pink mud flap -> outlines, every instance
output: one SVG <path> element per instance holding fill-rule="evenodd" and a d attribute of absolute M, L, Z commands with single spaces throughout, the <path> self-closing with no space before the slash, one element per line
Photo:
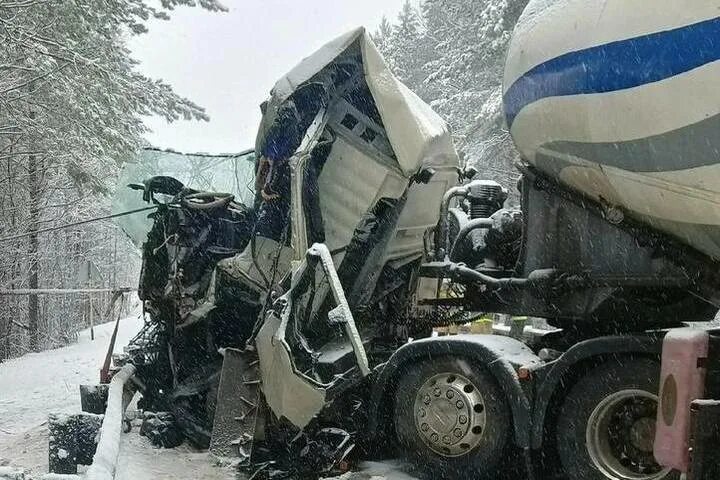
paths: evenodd
<path fill-rule="evenodd" d="M 688 443 L 690 422 L 690 402 L 703 397 L 706 370 L 705 363 L 708 354 L 709 336 L 705 330 L 690 328 L 680 328 L 669 331 L 664 338 L 662 356 L 662 365 L 660 379 L 660 402 L 657 414 L 657 424 L 654 448 L 655 459 L 663 466 L 673 468 L 682 472 L 687 472 L 689 461 Z"/>

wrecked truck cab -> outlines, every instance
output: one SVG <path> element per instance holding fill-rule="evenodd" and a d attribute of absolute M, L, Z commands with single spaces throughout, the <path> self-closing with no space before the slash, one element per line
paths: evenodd
<path fill-rule="evenodd" d="M 264 396 L 270 408 L 279 416 L 285 417 L 298 427 L 303 428 L 314 418 L 337 392 L 337 386 L 343 380 L 364 377 L 370 373 L 367 355 L 332 262 L 331 254 L 324 244 L 315 244 L 307 251 L 306 259 L 293 277 L 293 283 L 288 293 L 277 299 L 266 317 L 255 341 L 258 351 Z M 318 318 L 317 312 L 313 312 L 313 297 L 323 288 L 332 298 L 325 307 L 326 323 Z M 347 360 L 341 371 L 334 371 L 334 366 L 343 359 Z M 326 343 L 319 342 L 317 337 L 323 337 Z M 314 288 L 319 283 L 321 289 Z"/>
<path fill-rule="evenodd" d="M 357 233 L 358 223 L 383 200 L 397 201 L 406 194 L 408 198 L 384 256 L 392 260 L 422 255 L 424 234 L 437 223 L 437 207 L 445 191 L 457 182 L 458 158 L 446 123 L 421 100 L 394 77 L 387 67 L 364 29 L 359 29 L 340 37 L 304 60 L 274 86 L 263 117 L 255 149 L 261 150 L 273 125 L 290 102 L 297 111 L 295 126 L 304 122 L 301 146 L 290 159 L 292 200 L 291 204 L 292 244 L 295 260 L 301 260 L 313 242 L 326 243 L 337 266 L 343 263 L 347 248 Z M 321 105 L 301 100 L 309 88 L 325 97 Z M 419 185 L 416 181 L 422 171 L 434 171 L 428 183 Z M 305 103 L 310 112 L 301 111 Z"/>
<path fill-rule="evenodd" d="M 419 319 L 414 310 L 418 271 L 425 259 L 425 246 L 438 219 L 443 193 L 458 182 L 458 158 L 445 122 L 391 74 L 365 30 L 357 29 L 324 46 L 276 83 L 266 104 L 253 155 L 244 166 L 251 167 L 239 193 L 226 189 L 244 201 L 226 203 L 211 184 L 195 183 L 201 176 L 179 177 L 182 192 L 152 215 L 154 224 L 144 244 L 141 295 L 148 313 L 145 327 L 131 344 L 131 357 L 143 385 L 142 409 L 171 412 L 187 438 L 203 448 L 211 445 L 212 432 L 224 428 L 215 421 L 216 409 L 227 407 L 222 384 L 230 351 L 258 352 L 264 398 L 272 418 L 292 425 L 297 432 L 312 422 L 320 428 L 336 428 L 338 423 L 324 421 L 328 405 L 346 402 L 336 395 L 362 385 L 365 377 L 410 338 L 429 335 L 433 318 Z M 212 171 L 213 166 L 190 159 L 191 173 Z M 152 171 L 131 181 L 170 173 Z M 223 419 L 247 416 L 221 413 Z M 218 208 L 194 208 L 217 202 Z M 235 235 L 233 228 L 242 228 L 242 235 Z M 240 380 L 235 371 L 226 375 Z M 233 179 L 232 171 L 222 178 Z"/>
<path fill-rule="evenodd" d="M 126 164 L 121 176 L 122 183 L 131 185 L 131 189 L 118 189 L 113 200 L 113 210 L 120 212 L 156 204 L 156 210 L 149 214 L 120 217 L 120 226 L 141 249 L 143 258 L 138 291 L 146 313 L 144 326 L 126 349 L 142 383 L 140 407 L 152 411 L 166 411 L 212 409 L 212 402 L 206 401 L 216 382 L 215 374 L 223 362 L 217 347 L 244 345 L 242 322 L 208 301 L 216 263 L 242 252 L 250 240 L 255 220 L 255 200 L 254 177 L 256 157 L 253 150 L 224 155 L 190 154 L 148 148 L 140 151 L 133 161 Z M 207 444 L 212 423 L 207 414 L 193 415 L 200 427 L 189 429 L 201 433 L 192 437 L 197 444 Z"/>
<path fill-rule="evenodd" d="M 263 380 L 261 386 L 265 400 L 276 418 L 285 418 L 301 430 L 330 403 L 332 393 L 352 388 L 410 337 L 419 322 L 409 322 L 417 271 L 424 258 L 424 244 L 431 229 L 436 225 L 443 193 L 458 182 L 458 158 L 445 122 L 391 74 L 365 29 L 358 29 L 333 41 L 303 61 L 274 86 L 256 143 L 259 150 L 289 102 L 307 125 L 297 152 L 289 159 L 292 199 L 290 208 L 291 244 L 295 266 L 288 291 L 267 311 L 255 340 Z M 308 88 L 321 93 L 323 102 L 296 101 Z M 312 104 L 310 112 L 297 111 L 301 104 Z"/>

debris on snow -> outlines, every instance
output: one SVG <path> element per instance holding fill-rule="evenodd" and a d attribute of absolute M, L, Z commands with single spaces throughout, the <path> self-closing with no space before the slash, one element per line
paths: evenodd
<path fill-rule="evenodd" d="M 168 412 L 145 412 L 140 431 L 140 435 L 147 437 L 153 446 L 165 448 L 174 448 L 182 444 L 184 437 L 182 433 L 175 422 L 174 416 Z"/>
<path fill-rule="evenodd" d="M 0 480 L 26 480 L 25 471 L 12 467 L 4 466 L 0 466 Z"/>
<path fill-rule="evenodd" d="M 113 322 L 94 326 L 95 340 L 91 340 L 89 331 L 80 332 L 78 342 L 61 348 L 26 355 L 0 363 L 0 458 L 5 459 L 8 467 L 25 470 L 26 477 L 39 478 L 48 471 L 48 434 L 47 413 L 51 411 L 60 414 L 69 414 L 81 412 L 78 385 L 95 383 L 98 379 L 98 367 L 102 364 L 114 326 Z M 143 322 L 139 315 L 121 319 L 116 344 L 116 352 L 120 351 L 142 326 Z"/>

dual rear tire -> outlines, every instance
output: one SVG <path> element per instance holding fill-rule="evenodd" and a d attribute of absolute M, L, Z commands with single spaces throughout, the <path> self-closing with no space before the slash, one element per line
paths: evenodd
<path fill-rule="evenodd" d="M 501 464 L 507 455 L 512 429 L 509 403 L 496 380 L 485 368 L 466 359 L 455 357 L 443 357 L 408 366 L 398 382 L 395 397 L 394 414 L 396 435 L 401 447 L 412 463 L 434 478 L 456 478 L 461 474 L 480 479 L 501 478 L 498 472 L 505 470 Z M 562 404 L 557 425 L 556 444 L 564 477 L 569 480 L 677 480 L 680 474 L 661 467 L 655 462 L 652 452 L 659 372 L 659 363 L 650 359 L 623 357 L 607 361 L 588 372 L 569 391 Z"/>
<path fill-rule="evenodd" d="M 590 371 L 572 387 L 561 408 L 557 430 L 557 445 L 562 466 L 567 478 L 589 480 L 674 480 L 679 478 L 679 473 L 660 467 L 653 457 L 653 446 L 657 408 L 660 364 L 652 359 L 622 357 L 609 360 Z"/>

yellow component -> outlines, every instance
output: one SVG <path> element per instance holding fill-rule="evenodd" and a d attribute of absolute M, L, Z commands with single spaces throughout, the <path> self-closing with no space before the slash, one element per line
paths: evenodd
<path fill-rule="evenodd" d="M 435 327 L 434 330 L 438 335 L 439 336 L 444 336 L 448 334 L 448 328 L 446 327 Z"/>
<path fill-rule="evenodd" d="M 493 321 L 488 318 L 482 318 L 471 323 L 471 328 L 470 326 L 471 333 L 476 334 L 492 334 Z"/>

